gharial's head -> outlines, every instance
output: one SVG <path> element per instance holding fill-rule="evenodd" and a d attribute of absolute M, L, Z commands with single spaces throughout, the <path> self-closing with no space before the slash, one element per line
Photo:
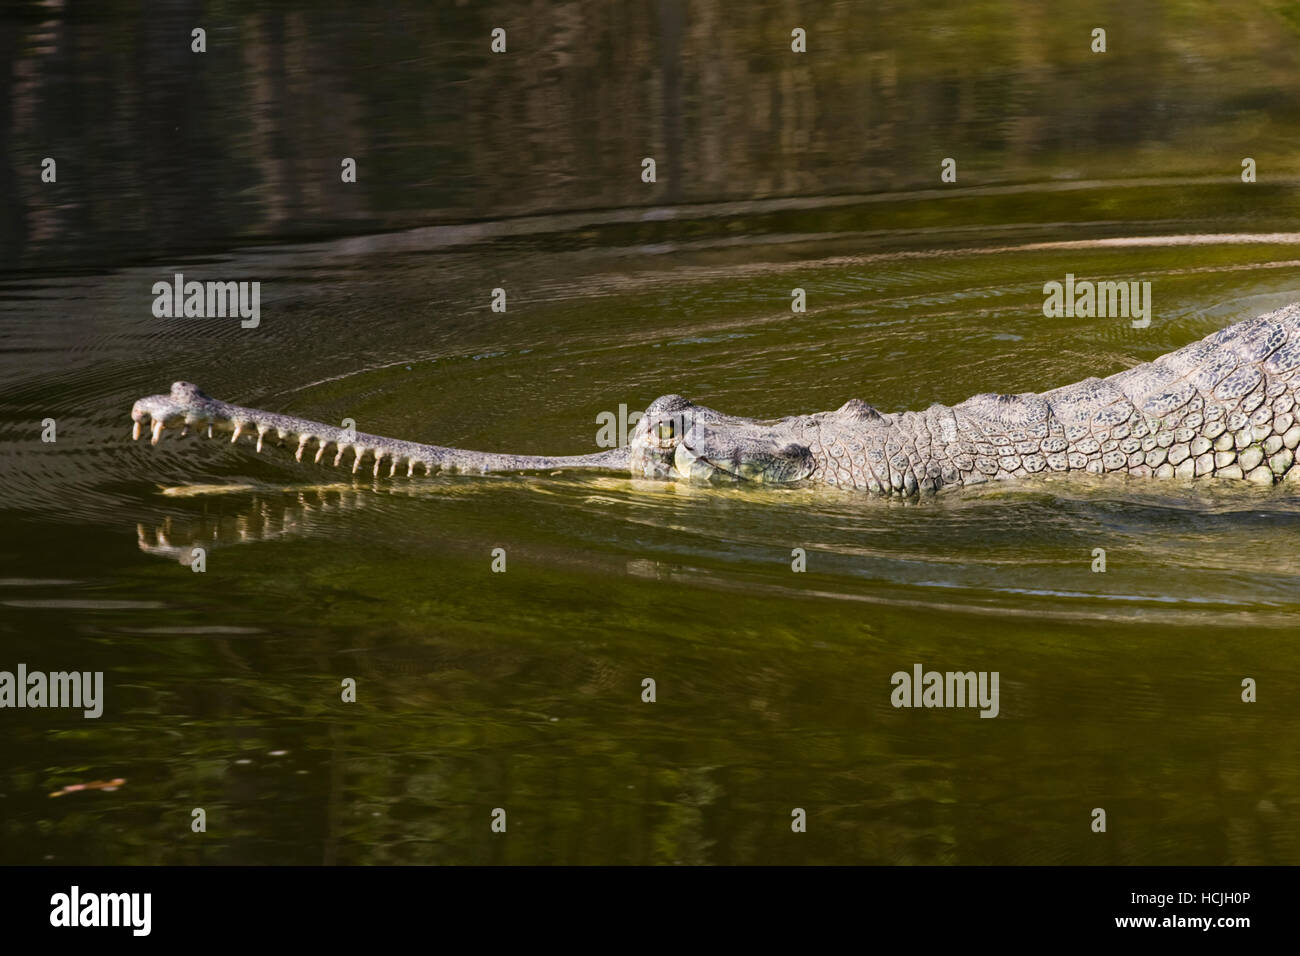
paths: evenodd
<path fill-rule="evenodd" d="M 773 483 L 791 483 L 811 476 L 817 464 L 810 449 L 804 442 L 804 427 L 811 419 L 797 417 L 768 422 L 725 415 L 676 395 L 667 395 L 652 401 L 637 424 L 630 441 L 630 465 L 633 476 L 663 479 L 676 478 Z"/>

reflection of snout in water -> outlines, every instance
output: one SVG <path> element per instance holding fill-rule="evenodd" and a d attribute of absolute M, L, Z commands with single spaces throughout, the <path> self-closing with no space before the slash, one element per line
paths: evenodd
<path fill-rule="evenodd" d="M 249 496 L 249 485 L 182 486 L 164 489 L 164 495 L 180 498 L 203 497 L 203 512 L 192 517 L 169 516 L 151 529 L 142 523 L 137 523 L 137 544 L 142 553 L 173 559 L 185 567 L 194 564 L 196 547 L 208 551 L 234 545 L 304 536 L 321 516 L 359 510 L 376 499 L 367 489 L 346 485 L 324 486 L 281 493 L 255 492 Z"/>

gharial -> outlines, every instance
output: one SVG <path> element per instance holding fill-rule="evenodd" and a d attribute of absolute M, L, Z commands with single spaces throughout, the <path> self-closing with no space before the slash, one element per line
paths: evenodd
<path fill-rule="evenodd" d="M 1043 393 L 980 394 L 952 407 L 936 404 L 921 412 L 884 413 L 857 399 L 836 410 L 766 421 L 726 415 L 673 394 L 651 402 L 626 446 L 583 456 L 551 457 L 484 453 L 363 434 L 296 417 L 232 405 L 207 396 L 192 384 L 177 381 L 169 394 L 140 398 L 131 411 L 136 438 L 149 423 L 154 444 L 167 429 L 201 429 L 255 437 L 258 451 L 268 442 L 295 445 L 298 460 L 313 447 L 316 462 L 333 446 L 335 466 L 351 455 L 353 471 L 372 458 L 376 477 L 387 465 L 387 474 L 480 473 L 586 469 L 627 473 L 635 477 L 832 485 L 887 496 L 907 496 L 998 480 L 1078 473 L 1185 479 L 1241 479 L 1262 484 L 1300 482 L 1295 450 L 1300 443 L 1300 307 L 1300 302 L 1231 326 L 1149 362 L 1102 379 L 1091 378 Z"/>

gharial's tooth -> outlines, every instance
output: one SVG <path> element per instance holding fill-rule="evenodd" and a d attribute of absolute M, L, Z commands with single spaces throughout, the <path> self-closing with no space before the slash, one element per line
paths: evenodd
<path fill-rule="evenodd" d="M 241 434 L 245 423 L 240 422 L 236 422 L 231 441 L 232 443 L 236 443 Z"/>
<path fill-rule="evenodd" d="M 162 419 L 155 419 L 152 428 L 152 433 L 151 444 L 156 445 L 160 440 L 164 427 Z"/>
<path fill-rule="evenodd" d="M 415 463 L 414 459 L 408 459 L 407 478 L 412 477 Z"/>
<path fill-rule="evenodd" d="M 140 421 L 135 421 L 133 424 L 132 440 L 138 440 L 141 434 L 142 427 Z"/>
<path fill-rule="evenodd" d="M 378 477 L 383 457 L 383 451 L 378 451 L 375 456 L 375 460 L 372 477 Z"/>
<path fill-rule="evenodd" d="M 308 435 L 302 435 L 297 449 L 295 455 L 295 460 L 301 462 L 302 455 L 307 443 L 312 436 Z"/>
<path fill-rule="evenodd" d="M 338 453 L 335 458 L 333 464 L 336 468 L 340 465 L 344 452 L 346 446 L 342 444 L 339 444 L 338 449 Z"/>
<path fill-rule="evenodd" d="M 328 443 L 327 439 L 322 438 L 316 454 L 314 458 L 315 462 L 319 463 L 323 456 Z"/>
<path fill-rule="evenodd" d="M 396 471 L 398 463 L 397 457 L 394 456 L 391 463 L 390 470 L 388 477 L 393 477 Z"/>
<path fill-rule="evenodd" d="M 352 473 L 356 473 L 359 469 L 360 464 L 366 449 L 357 448 L 352 469 Z"/>
<path fill-rule="evenodd" d="M 209 421 L 207 429 L 207 438 L 211 439 L 213 436 L 213 423 Z"/>
<path fill-rule="evenodd" d="M 257 442 L 255 451 L 258 453 L 262 452 L 264 436 L 269 429 L 265 426 L 259 425 L 257 429 Z"/>

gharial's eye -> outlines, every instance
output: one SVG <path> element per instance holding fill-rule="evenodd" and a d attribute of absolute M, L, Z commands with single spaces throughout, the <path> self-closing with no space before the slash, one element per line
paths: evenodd
<path fill-rule="evenodd" d="M 665 441 L 673 439 L 675 435 L 675 424 L 671 421 L 665 421 L 658 425 L 658 438 Z"/>

